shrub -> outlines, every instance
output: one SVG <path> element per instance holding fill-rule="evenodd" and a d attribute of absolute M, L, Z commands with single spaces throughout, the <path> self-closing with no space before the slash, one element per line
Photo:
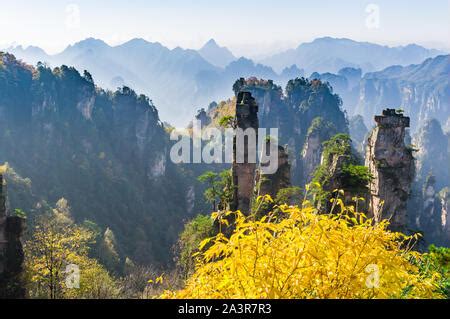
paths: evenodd
<path fill-rule="evenodd" d="M 227 212 L 235 217 L 234 231 L 229 238 L 221 233 L 205 240 L 200 244 L 195 273 L 189 278 L 184 289 L 177 291 L 166 291 L 161 297 L 166 298 L 362 298 L 439 298 L 444 296 L 438 291 L 439 273 L 431 271 L 422 272 L 416 263 L 424 258 L 420 253 L 412 251 L 409 243 L 415 240 L 416 236 L 407 236 L 400 233 L 394 233 L 387 230 L 388 222 L 383 221 L 376 225 L 362 214 L 354 212 L 353 207 L 346 207 L 340 202 L 341 211 L 338 215 L 319 214 L 306 200 L 301 207 L 282 205 L 276 211 L 258 220 L 245 216 L 239 212 Z"/>

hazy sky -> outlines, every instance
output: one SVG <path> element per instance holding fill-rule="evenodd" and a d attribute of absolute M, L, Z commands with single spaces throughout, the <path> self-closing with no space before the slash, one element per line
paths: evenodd
<path fill-rule="evenodd" d="M 163 1 L 141 0 L 118 1 L 114 0 L 35 0 L 31 1 L 17 0 L 0 0 L 0 46 L 13 44 L 34 45 L 40 46 L 50 53 L 57 53 L 68 45 L 87 37 L 101 38 L 110 44 L 118 44 L 137 37 L 160 42 L 169 47 L 198 48 L 210 38 L 216 39 L 219 44 L 228 46 L 236 55 L 250 55 L 265 54 L 296 46 L 301 43 L 322 36 L 343 37 L 391 45 L 407 44 L 413 42 L 430 47 L 450 49 L 450 0 L 306 0 L 229 0 L 225 1 L 209 0 L 167 0 Z"/>

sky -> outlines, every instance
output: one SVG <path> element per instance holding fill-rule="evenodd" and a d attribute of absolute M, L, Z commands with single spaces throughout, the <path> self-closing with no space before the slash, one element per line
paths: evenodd
<path fill-rule="evenodd" d="M 373 42 L 392 46 L 415 43 L 429 47 L 450 51 L 450 0 L 269 0 L 229 0 L 225 1 L 209 0 L 166 0 L 162 1 L 150 0 L 73 0 L 69 1 L 63 0 L 0 0 L 0 47 L 15 45 L 36 45 L 53 54 L 61 51 L 69 45 L 88 37 L 99 38 L 111 45 L 117 45 L 133 38 L 141 38 L 160 43 L 171 48 L 178 47 L 197 49 L 212 37 L 221 45 L 226 46 L 237 56 L 261 57 L 295 47 L 304 42 L 308 42 L 318 37 L 328 36 Z"/>

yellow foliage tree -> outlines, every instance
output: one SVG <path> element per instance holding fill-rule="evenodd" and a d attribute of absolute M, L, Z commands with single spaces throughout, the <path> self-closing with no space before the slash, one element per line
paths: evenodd
<path fill-rule="evenodd" d="M 335 203 L 341 212 L 334 214 L 320 214 L 306 200 L 302 207 L 285 205 L 277 207 L 268 215 L 256 221 L 253 216 L 247 217 L 239 212 L 225 214 L 235 217 L 234 231 L 229 238 L 221 233 L 202 242 L 199 250 L 210 247 L 198 254 L 196 271 L 188 280 L 184 289 L 177 291 L 166 291 L 161 298 L 256 298 L 343 298 L 347 299 L 360 298 L 436 298 L 443 297 L 437 292 L 438 273 L 423 272 L 415 265 L 423 258 L 419 253 L 411 250 L 411 244 L 417 237 L 390 232 L 387 228 L 388 222 L 384 221 L 376 225 L 362 214 L 354 211 L 354 207 L 345 207 L 339 198 Z"/>
<path fill-rule="evenodd" d="M 57 204 L 55 209 L 48 215 L 39 218 L 30 239 L 24 245 L 25 257 L 25 266 L 29 295 L 33 298 L 48 298 L 52 299 L 71 298 L 91 298 L 95 299 L 115 297 L 118 293 L 114 280 L 104 268 L 94 259 L 88 257 L 89 247 L 94 241 L 94 234 L 89 230 L 74 223 L 70 216 L 70 209 L 65 199 L 60 199 Z M 68 277 L 77 275 L 76 282 Z M 76 275 L 73 269 L 68 272 L 71 266 L 76 267 Z M 71 284 L 70 288 L 67 283 Z"/>

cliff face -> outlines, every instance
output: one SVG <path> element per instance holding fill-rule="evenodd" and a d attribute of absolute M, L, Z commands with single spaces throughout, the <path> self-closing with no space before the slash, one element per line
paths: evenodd
<path fill-rule="evenodd" d="M 353 143 L 353 145 L 358 152 L 359 153 L 364 157 L 366 139 L 369 132 L 368 128 L 365 124 L 364 119 L 361 115 L 357 115 L 352 117 L 349 119 L 349 127 L 350 135 L 352 139 Z"/>
<path fill-rule="evenodd" d="M 405 129 L 409 126 L 410 122 L 409 118 L 395 112 L 395 110 L 388 109 L 384 111 L 382 116 L 376 116 L 375 121 L 377 125 L 370 134 L 366 151 L 366 163 L 373 178 L 369 185 L 370 191 L 369 211 L 374 217 L 377 222 L 383 219 L 390 219 L 392 230 L 405 230 L 407 226 L 407 203 L 410 192 L 411 184 L 414 178 L 414 159 L 412 155 L 412 151 L 405 146 Z"/>
<path fill-rule="evenodd" d="M 317 167 L 321 164 L 321 160 L 323 148 L 323 143 L 328 140 L 337 133 L 337 129 L 332 123 L 325 120 L 321 117 L 319 117 L 314 119 L 310 127 L 309 128 L 301 155 L 302 171 L 302 179 L 305 183 L 305 184 L 310 182 L 312 178 L 313 174 Z"/>
<path fill-rule="evenodd" d="M 6 184 L 3 179 L 3 175 L 0 174 L 0 299 L 9 298 L 25 298 L 25 291 L 21 276 L 22 274 L 22 265 L 24 256 L 22 247 L 21 238 L 24 227 L 24 220 L 18 217 L 7 216 L 6 207 Z"/>
<path fill-rule="evenodd" d="M 442 243 L 445 245 L 450 245 L 450 188 L 444 188 L 439 194 L 440 208 L 441 208 L 440 212 L 442 229 Z"/>
<path fill-rule="evenodd" d="M 439 120 L 433 119 L 426 122 L 424 126 L 419 129 L 418 133 L 414 138 L 413 143 L 418 150 L 416 154 L 416 162 L 417 180 L 423 183 L 428 175 L 429 174 L 433 174 L 436 179 L 436 188 L 441 189 L 446 186 L 450 186 L 450 154 L 448 148 L 448 137 L 443 133 Z"/>
<path fill-rule="evenodd" d="M 322 139 L 319 133 L 313 133 L 308 135 L 303 148 L 301 155 L 303 174 L 303 179 L 308 183 L 311 179 L 313 173 L 318 165 L 320 165 L 322 152 L 323 149 L 322 144 L 326 139 Z"/>
<path fill-rule="evenodd" d="M 433 119 L 425 122 L 424 126 L 420 128 L 413 141 L 417 152 L 416 168 L 417 174 L 413 187 L 412 201 L 409 208 L 410 220 L 415 228 L 424 232 L 424 241 L 426 245 L 433 244 L 441 245 L 447 243 L 445 232 L 447 216 L 447 204 L 446 191 L 450 185 L 449 183 L 450 167 L 450 156 L 448 148 L 448 137 L 443 133 L 439 121 Z"/>
<path fill-rule="evenodd" d="M 139 263 L 168 263 L 171 259 L 167 252 L 175 241 L 182 226 L 178 220 L 188 217 L 187 180 L 169 158 L 170 142 L 153 103 L 146 96 L 137 94 L 130 88 L 124 87 L 114 92 L 104 91 L 96 86 L 88 72 L 81 76 L 75 69 L 64 66 L 52 70 L 42 65 L 35 68 L 23 64 L 10 55 L 0 54 L 2 61 L 0 65 L 0 162 L 8 162 L 25 183 L 16 183 L 17 177 L 10 181 L 10 203 L 12 208 L 21 208 L 33 217 L 37 201 L 45 200 L 50 206 L 63 197 L 69 201 L 75 220 L 81 222 L 87 219 L 96 223 L 103 229 L 110 228 L 116 235 L 121 256 L 127 256 Z M 24 184 L 30 189 L 29 193 L 23 192 Z"/>
<path fill-rule="evenodd" d="M 433 175 L 429 175 L 422 187 L 422 193 L 414 203 L 415 205 L 410 210 L 415 216 L 414 224 L 415 229 L 420 230 L 424 235 L 424 245 L 428 246 L 432 244 L 440 246 L 446 246 L 450 245 L 450 189 L 447 187 L 440 190 L 436 187 L 436 180 Z"/>
<path fill-rule="evenodd" d="M 440 244 L 443 230 L 445 226 L 442 219 L 446 219 L 445 215 L 445 206 L 441 207 L 441 203 L 436 188 L 436 178 L 431 174 L 424 182 L 422 192 L 422 211 L 419 207 L 415 209 L 420 212 L 418 217 L 416 226 L 424 233 L 424 239 L 426 244 Z"/>

